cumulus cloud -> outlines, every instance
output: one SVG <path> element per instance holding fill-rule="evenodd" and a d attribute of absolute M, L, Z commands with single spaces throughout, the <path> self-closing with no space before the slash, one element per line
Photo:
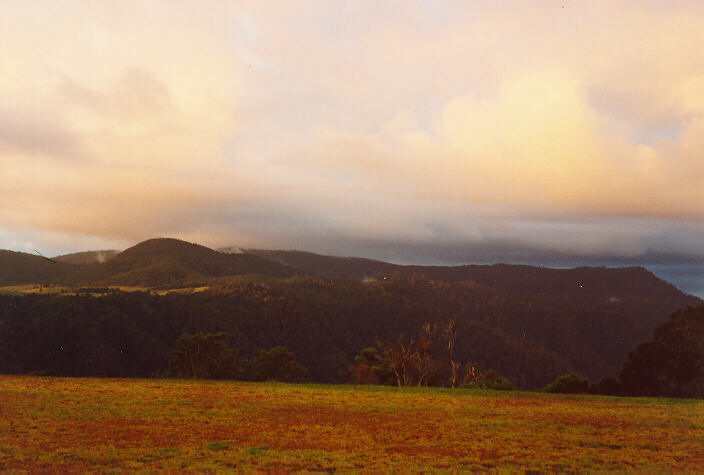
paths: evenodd
<path fill-rule="evenodd" d="M 577 3 L 543 2 L 538 6 L 514 2 L 358 2 L 335 4 L 313 0 L 299 4 L 259 2 L 189 4 L 168 2 L 28 2 L 0 5 L 4 41 L 0 43 L 0 223 L 5 232 L 44 240 L 55 248 L 81 241 L 120 245 L 159 235 L 173 235 L 215 245 L 294 247 L 344 253 L 343 248 L 391 252 L 383 243 L 402 243 L 410 249 L 436 245 L 451 249 L 498 244 L 568 253 L 633 255 L 655 249 L 703 252 L 704 192 L 704 60 L 699 45 L 704 42 L 704 11 L 698 2 L 675 2 L 664 6 L 642 1 Z"/>

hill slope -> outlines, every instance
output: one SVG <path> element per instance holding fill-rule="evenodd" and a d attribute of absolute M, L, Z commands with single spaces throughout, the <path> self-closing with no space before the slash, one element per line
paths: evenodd
<path fill-rule="evenodd" d="M 114 284 L 158 286 L 197 284 L 203 283 L 210 278 L 248 274 L 260 274 L 281 277 L 293 275 L 295 271 L 280 264 L 269 261 L 254 255 L 242 254 L 224 254 L 203 246 L 175 239 L 157 238 L 142 242 L 120 253 L 95 270 L 93 280 L 100 283 Z"/>
<path fill-rule="evenodd" d="M 75 270 L 73 266 L 69 264 L 61 262 L 52 262 L 45 258 L 31 254 L 4 250 L 0 250 L 0 285 L 10 285 L 34 283 L 51 283 L 61 281 L 70 280 Z"/>
<path fill-rule="evenodd" d="M 104 263 L 122 251 L 117 250 L 99 250 L 95 251 L 87 251 L 68 254 L 58 256 L 51 258 L 54 260 L 60 262 L 72 264 L 85 264 Z"/>

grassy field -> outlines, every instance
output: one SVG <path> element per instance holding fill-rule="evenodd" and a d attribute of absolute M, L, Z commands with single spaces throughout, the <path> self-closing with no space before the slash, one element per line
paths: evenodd
<path fill-rule="evenodd" d="M 44 471 L 137 469 L 156 470 L 256 470 L 269 471 L 318 470 L 372 471 L 385 470 L 484 470 L 488 469 L 583 470 L 704 470 L 704 401 L 565 396 L 530 393 L 498 393 L 461 390 L 271 384 L 161 380 L 80 379 L 0 376 L 0 470 Z"/>
<path fill-rule="evenodd" d="M 74 295 L 78 292 L 85 293 L 85 287 L 54 285 L 41 286 L 38 284 L 23 284 L 21 285 L 0 286 L 0 295 L 25 295 L 29 294 L 56 295 Z M 171 293 L 195 293 L 204 291 L 209 289 L 209 286 L 189 287 L 170 289 L 159 289 L 143 286 L 130 286 L 112 285 L 108 288 L 116 289 L 124 292 L 149 291 L 155 294 L 164 295 Z M 94 296 L 100 296 L 105 294 L 99 293 L 90 293 Z"/>

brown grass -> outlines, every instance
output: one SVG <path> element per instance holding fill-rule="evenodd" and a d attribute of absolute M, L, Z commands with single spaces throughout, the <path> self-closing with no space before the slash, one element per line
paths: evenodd
<path fill-rule="evenodd" d="M 151 380 L 81 379 L 0 376 L 0 469 L 40 471 L 125 470 L 223 470 L 236 469 L 269 471 L 320 470 L 485 470 L 489 469 L 570 471 L 615 470 L 704 470 L 704 402 L 688 400 L 640 399 L 575 396 L 571 397 L 531 393 L 499 393 L 456 390 L 240 383 Z"/>

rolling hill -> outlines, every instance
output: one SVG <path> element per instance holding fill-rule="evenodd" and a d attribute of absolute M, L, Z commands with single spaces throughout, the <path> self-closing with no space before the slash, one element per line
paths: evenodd
<path fill-rule="evenodd" d="M 109 285 L 109 284 L 160 286 L 202 284 L 213 278 L 250 274 L 258 274 L 279 277 L 286 277 L 297 273 L 292 269 L 251 254 L 225 254 L 200 245 L 170 238 L 157 238 L 142 242 L 118 254 L 94 271 L 93 282 Z"/>
<path fill-rule="evenodd" d="M 225 254 L 203 246 L 174 239 L 160 238 L 145 241 L 123 251 L 93 251 L 60 256 L 52 260 L 31 254 L 0 250 L 0 285 L 36 284 L 91 285 L 176 286 L 202 285 L 215 278 L 248 274 L 260 274 L 269 276 L 282 277 L 293 275 L 297 272 L 283 265 L 249 254 Z M 104 262 L 99 262 L 100 253 L 113 256 Z"/>
<path fill-rule="evenodd" d="M 513 293 L 556 293 L 589 294 L 618 298 L 627 294 L 645 294 L 670 299 L 680 298 L 683 294 L 675 287 L 641 267 L 606 268 L 602 267 L 581 267 L 569 269 L 559 269 L 520 265 L 496 264 L 490 265 L 435 266 L 399 265 L 365 258 L 324 256 L 308 252 L 248 249 L 224 252 L 216 251 L 204 246 L 170 238 L 157 238 L 142 242 L 121 252 L 113 250 L 80 252 L 56 257 L 51 260 L 36 255 L 10 251 L 0 251 L 0 285 L 39 283 L 85 285 L 130 285 L 151 286 L 198 285 L 225 277 L 252 274 L 280 277 L 302 274 L 326 278 L 342 278 L 361 281 L 387 278 L 394 274 L 421 275 L 428 279 L 449 282 L 469 281 Z"/>
<path fill-rule="evenodd" d="M 63 282 L 71 279 L 75 271 L 74 266 L 63 262 L 53 262 L 40 256 L 21 252 L 17 252 L 5 250 L 0 250 L 0 285 L 13 285 L 33 283 L 46 283 Z"/>

